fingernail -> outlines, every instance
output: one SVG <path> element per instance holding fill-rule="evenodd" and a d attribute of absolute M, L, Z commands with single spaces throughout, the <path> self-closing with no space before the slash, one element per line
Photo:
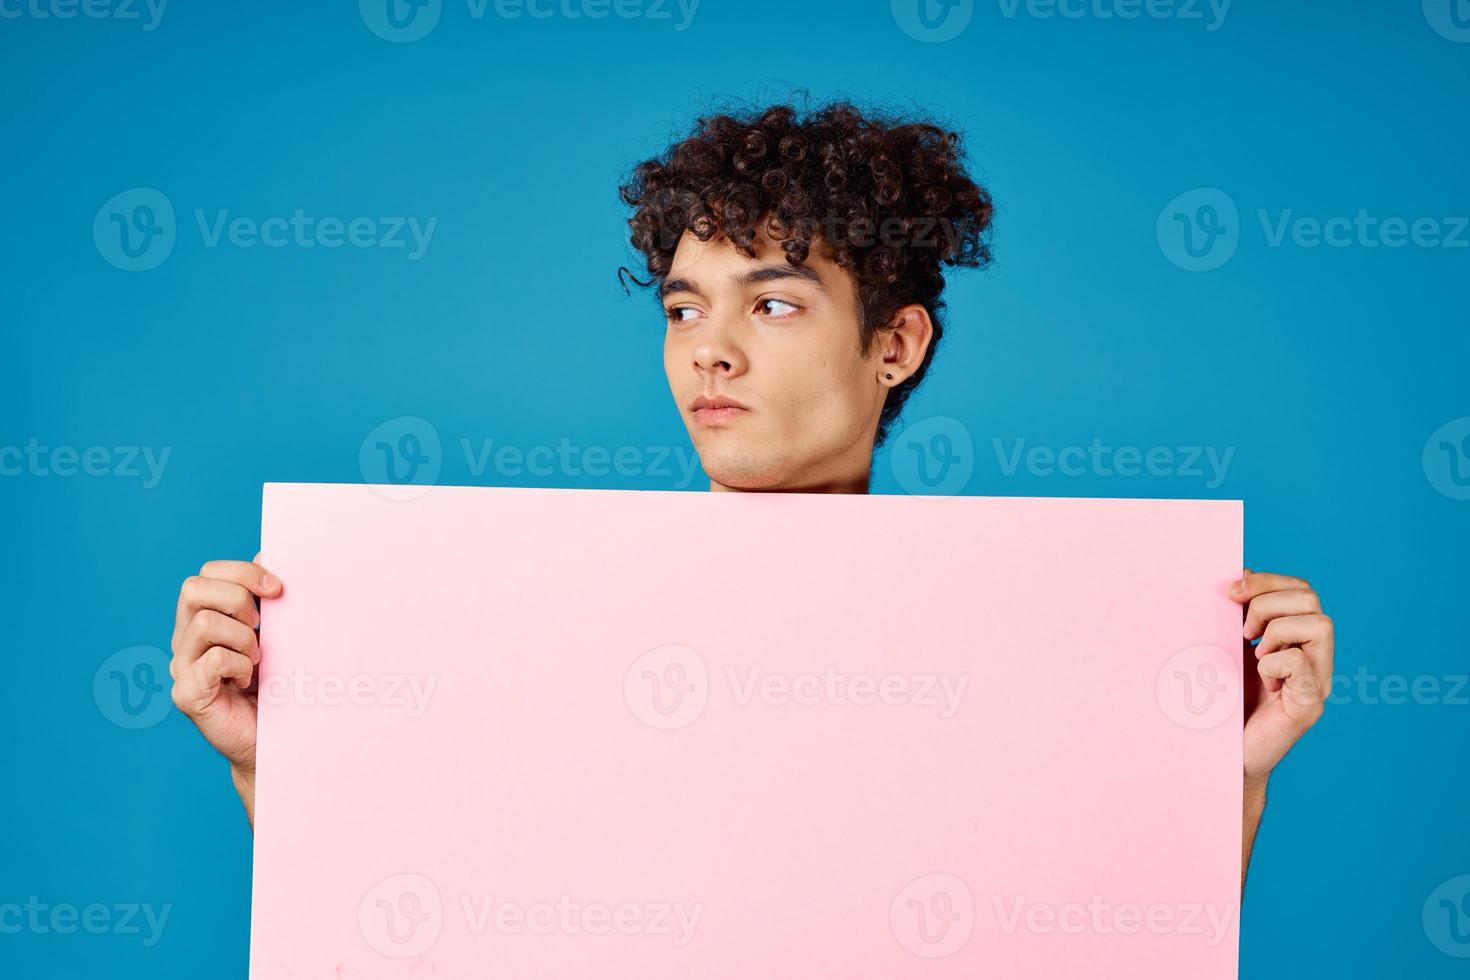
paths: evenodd
<path fill-rule="evenodd" d="M 269 572 L 265 572 L 261 578 L 261 587 L 263 592 L 267 594 L 273 594 L 280 587 L 280 581 L 275 575 Z"/>

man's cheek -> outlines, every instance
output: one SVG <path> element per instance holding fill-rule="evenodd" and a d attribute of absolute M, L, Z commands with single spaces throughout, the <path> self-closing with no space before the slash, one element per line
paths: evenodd
<path fill-rule="evenodd" d="M 670 393 L 677 407 L 681 409 L 690 402 L 699 393 L 699 381 L 693 371 L 687 368 L 680 370 L 678 361 L 666 358 L 665 365 L 666 377 Z"/>

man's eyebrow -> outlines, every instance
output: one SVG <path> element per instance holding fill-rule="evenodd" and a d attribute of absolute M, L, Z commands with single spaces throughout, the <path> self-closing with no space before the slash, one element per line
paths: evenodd
<path fill-rule="evenodd" d="M 671 294 L 680 292 L 699 293 L 696 285 L 690 280 L 681 278 L 663 281 L 658 290 L 660 298 L 664 298 Z"/>
<path fill-rule="evenodd" d="M 749 285 L 792 278 L 807 279 L 825 292 L 825 285 L 815 270 L 808 265 L 804 264 L 794 266 L 787 263 L 776 265 L 769 265 L 750 270 L 736 278 L 740 285 Z"/>
<path fill-rule="evenodd" d="M 805 264 L 794 266 L 784 263 L 761 266 L 732 277 L 737 285 L 744 286 L 795 278 L 809 281 L 825 292 L 827 288 L 815 270 Z M 697 285 L 686 277 L 667 280 L 661 284 L 658 291 L 661 298 L 680 292 L 700 293 Z"/>

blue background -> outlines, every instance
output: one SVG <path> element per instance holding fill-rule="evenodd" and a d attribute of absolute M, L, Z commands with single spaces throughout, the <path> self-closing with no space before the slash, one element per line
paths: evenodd
<path fill-rule="evenodd" d="M 390 44 L 353 3 L 224 5 L 173 0 L 153 31 L 137 20 L 37 17 L 33 5 L 0 22 L 3 332 L 0 446 L 139 447 L 171 452 L 161 478 L 70 475 L 27 463 L 0 477 L 4 539 L 6 805 L 0 809 L 0 902 L 172 904 L 161 942 L 146 948 L 138 935 L 0 934 L 0 975 L 38 977 L 246 975 L 251 839 L 222 761 L 176 711 L 133 731 L 92 684 L 104 659 L 135 644 L 167 649 L 179 582 L 208 558 L 255 554 L 262 481 L 361 481 L 359 450 L 371 429 L 404 415 L 426 419 L 442 439 L 441 483 L 683 489 L 675 474 L 474 473 L 460 445 L 690 447 L 662 378 L 660 317 L 649 296 L 621 294 L 613 270 L 629 260 L 617 179 L 724 98 L 781 99 L 795 87 L 934 116 L 965 132 L 974 167 L 998 200 L 995 268 L 952 277 L 947 345 L 907 418 L 938 416 L 971 447 L 966 494 L 1244 498 L 1248 564 L 1309 577 L 1338 623 L 1337 674 L 1452 679 L 1467 669 L 1464 618 L 1470 511 L 1448 468 L 1470 462 L 1425 442 L 1448 422 L 1455 446 L 1469 425 L 1466 247 L 1272 247 L 1258 216 L 1450 218 L 1470 214 L 1464 93 L 1470 90 L 1470 46 L 1438 33 L 1418 2 L 1237 2 L 1215 31 L 1204 20 L 1041 17 L 982 1 L 958 36 L 938 44 L 900 29 L 913 12 L 880 3 L 702 0 L 687 31 L 676 19 L 471 16 L 463 0 L 445 0 L 439 21 L 421 41 Z M 1386 704 L 1371 685 L 1336 702 L 1276 773 L 1243 912 L 1243 976 L 1463 977 L 1470 947 L 1420 915 L 1432 891 L 1469 869 L 1466 696 Z M 311 216 L 438 218 L 428 251 L 415 261 L 403 249 L 206 246 L 192 215 L 287 216 L 298 206 Z M 1234 449 L 1225 479 L 1003 468 L 993 443 Z M 158 189 L 177 212 L 174 250 L 151 271 L 121 271 L 92 225 L 104 201 L 137 187 Z M 1213 271 L 1186 272 L 1155 228 L 1173 198 L 1196 188 L 1219 188 L 1238 209 L 1233 256 Z M 881 453 L 874 491 L 905 490 Z"/>

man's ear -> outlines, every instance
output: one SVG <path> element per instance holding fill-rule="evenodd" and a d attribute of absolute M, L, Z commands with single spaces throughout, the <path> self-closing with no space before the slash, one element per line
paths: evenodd
<path fill-rule="evenodd" d="M 898 310 L 888 326 L 880 330 L 875 340 L 880 354 L 877 381 L 887 388 L 895 387 L 916 373 L 923 363 L 933 336 L 933 324 L 928 310 L 920 304 L 910 304 Z"/>

